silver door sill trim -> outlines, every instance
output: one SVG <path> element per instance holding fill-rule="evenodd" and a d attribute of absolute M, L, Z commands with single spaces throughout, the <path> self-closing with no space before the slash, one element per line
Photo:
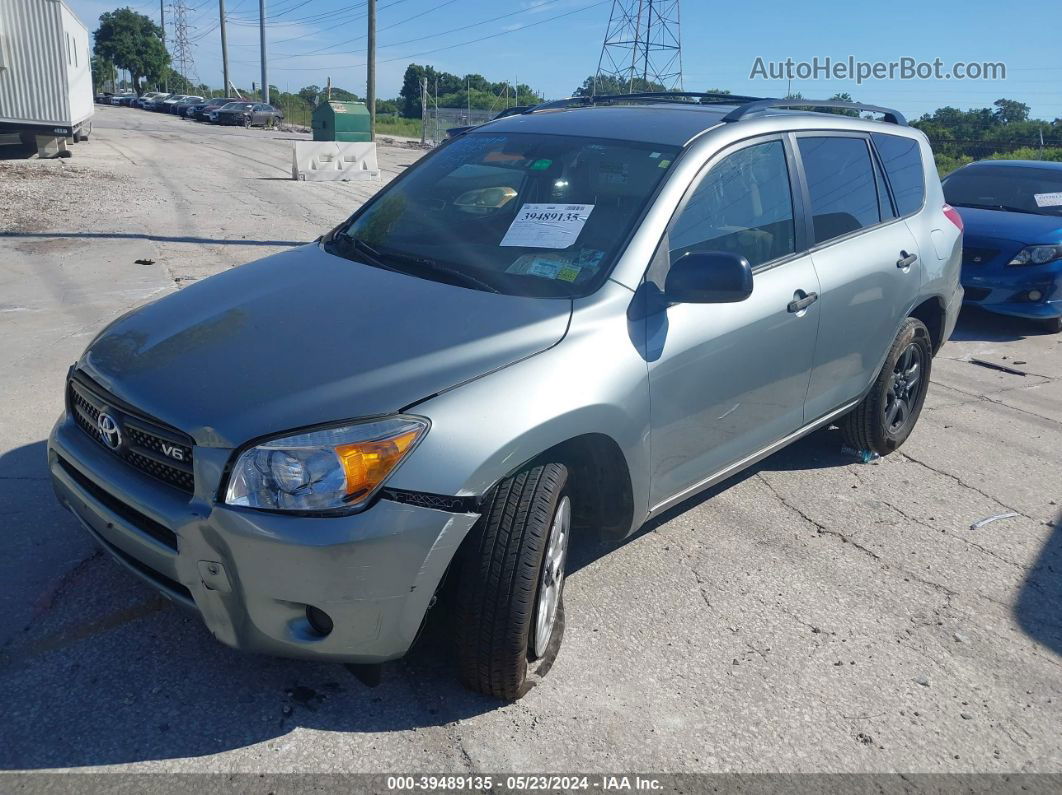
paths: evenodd
<path fill-rule="evenodd" d="M 722 481 L 739 471 L 758 462 L 794 441 L 820 428 L 854 408 L 861 401 L 857 399 L 850 402 L 760 450 L 728 466 L 705 479 L 652 507 L 649 512 L 649 518 Z"/>

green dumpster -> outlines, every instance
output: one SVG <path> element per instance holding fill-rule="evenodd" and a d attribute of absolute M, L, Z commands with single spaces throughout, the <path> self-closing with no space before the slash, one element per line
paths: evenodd
<path fill-rule="evenodd" d="M 312 132 L 314 141 L 365 142 L 371 141 L 370 124 L 370 115 L 365 103 L 349 101 L 326 101 L 318 104 L 312 115 Z"/>

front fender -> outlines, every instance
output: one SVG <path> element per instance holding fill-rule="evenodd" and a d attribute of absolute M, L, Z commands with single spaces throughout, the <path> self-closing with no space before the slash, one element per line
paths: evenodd
<path fill-rule="evenodd" d="M 626 310 L 634 296 L 626 287 L 610 282 L 598 293 L 575 304 L 569 334 L 553 348 L 419 404 L 408 410 L 431 419 L 431 431 L 388 483 L 389 488 L 458 496 L 482 496 L 496 483 L 545 451 L 583 434 L 601 434 L 614 440 L 624 457 L 630 476 L 634 509 L 632 528 L 639 526 L 647 514 L 649 459 L 649 392 L 646 362 L 637 341 L 645 338 L 641 320 L 628 321 Z"/>

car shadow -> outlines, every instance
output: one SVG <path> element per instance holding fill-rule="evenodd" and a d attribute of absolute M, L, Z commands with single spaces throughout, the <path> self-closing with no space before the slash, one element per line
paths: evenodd
<path fill-rule="evenodd" d="M 171 236 L 137 233 L 69 232 L 0 232 L 0 238 L 17 238 L 42 239 L 67 238 L 85 240 L 99 239 L 103 240 L 124 239 L 133 239 L 167 243 L 184 243 L 218 245 L 260 246 L 286 246 L 295 247 L 306 245 L 309 241 L 269 240 L 224 239 L 184 236 Z"/>
<path fill-rule="evenodd" d="M 1062 511 L 1053 522 L 1052 532 L 1035 563 L 1029 570 L 1018 596 L 1014 610 L 1015 619 L 1027 635 L 1058 655 L 1062 655 Z"/>
<path fill-rule="evenodd" d="M 1047 330 L 1033 320 L 996 314 L 974 306 L 963 306 L 953 332 L 949 340 L 957 341 L 1011 342 L 1048 334 Z"/>
<path fill-rule="evenodd" d="M 856 458 L 842 451 L 843 444 L 840 431 L 833 426 L 814 432 L 778 451 L 756 464 L 697 494 L 654 517 L 635 533 L 619 542 L 600 541 L 585 534 L 581 537 L 573 532 L 568 565 L 569 575 L 617 549 L 635 541 L 695 507 L 708 501 L 723 492 L 761 472 L 806 471 L 844 466 L 856 463 Z"/>

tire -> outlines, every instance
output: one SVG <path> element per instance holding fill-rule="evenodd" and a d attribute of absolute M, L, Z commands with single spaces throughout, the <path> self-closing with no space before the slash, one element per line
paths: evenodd
<path fill-rule="evenodd" d="M 907 318 L 892 345 L 881 370 L 870 391 L 856 408 L 839 423 L 846 444 L 858 450 L 868 450 L 883 456 L 895 451 L 905 442 L 918 420 L 928 388 L 932 363 L 932 343 L 927 327 L 916 318 Z M 915 370 L 917 379 L 911 377 Z"/>
<path fill-rule="evenodd" d="M 564 566 L 572 514 L 565 465 L 551 463 L 531 466 L 503 481 L 491 492 L 486 510 L 462 546 L 457 597 L 456 634 L 460 677 L 466 688 L 509 701 L 519 699 L 551 666 L 559 648 L 564 626 L 563 606 Z"/>
<path fill-rule="evenodd" d="M 1062 332 L 1062 317 L 1056 317 L 1041 321 L 1041 327 L 1048 333 L 1058 333 Z"/>

